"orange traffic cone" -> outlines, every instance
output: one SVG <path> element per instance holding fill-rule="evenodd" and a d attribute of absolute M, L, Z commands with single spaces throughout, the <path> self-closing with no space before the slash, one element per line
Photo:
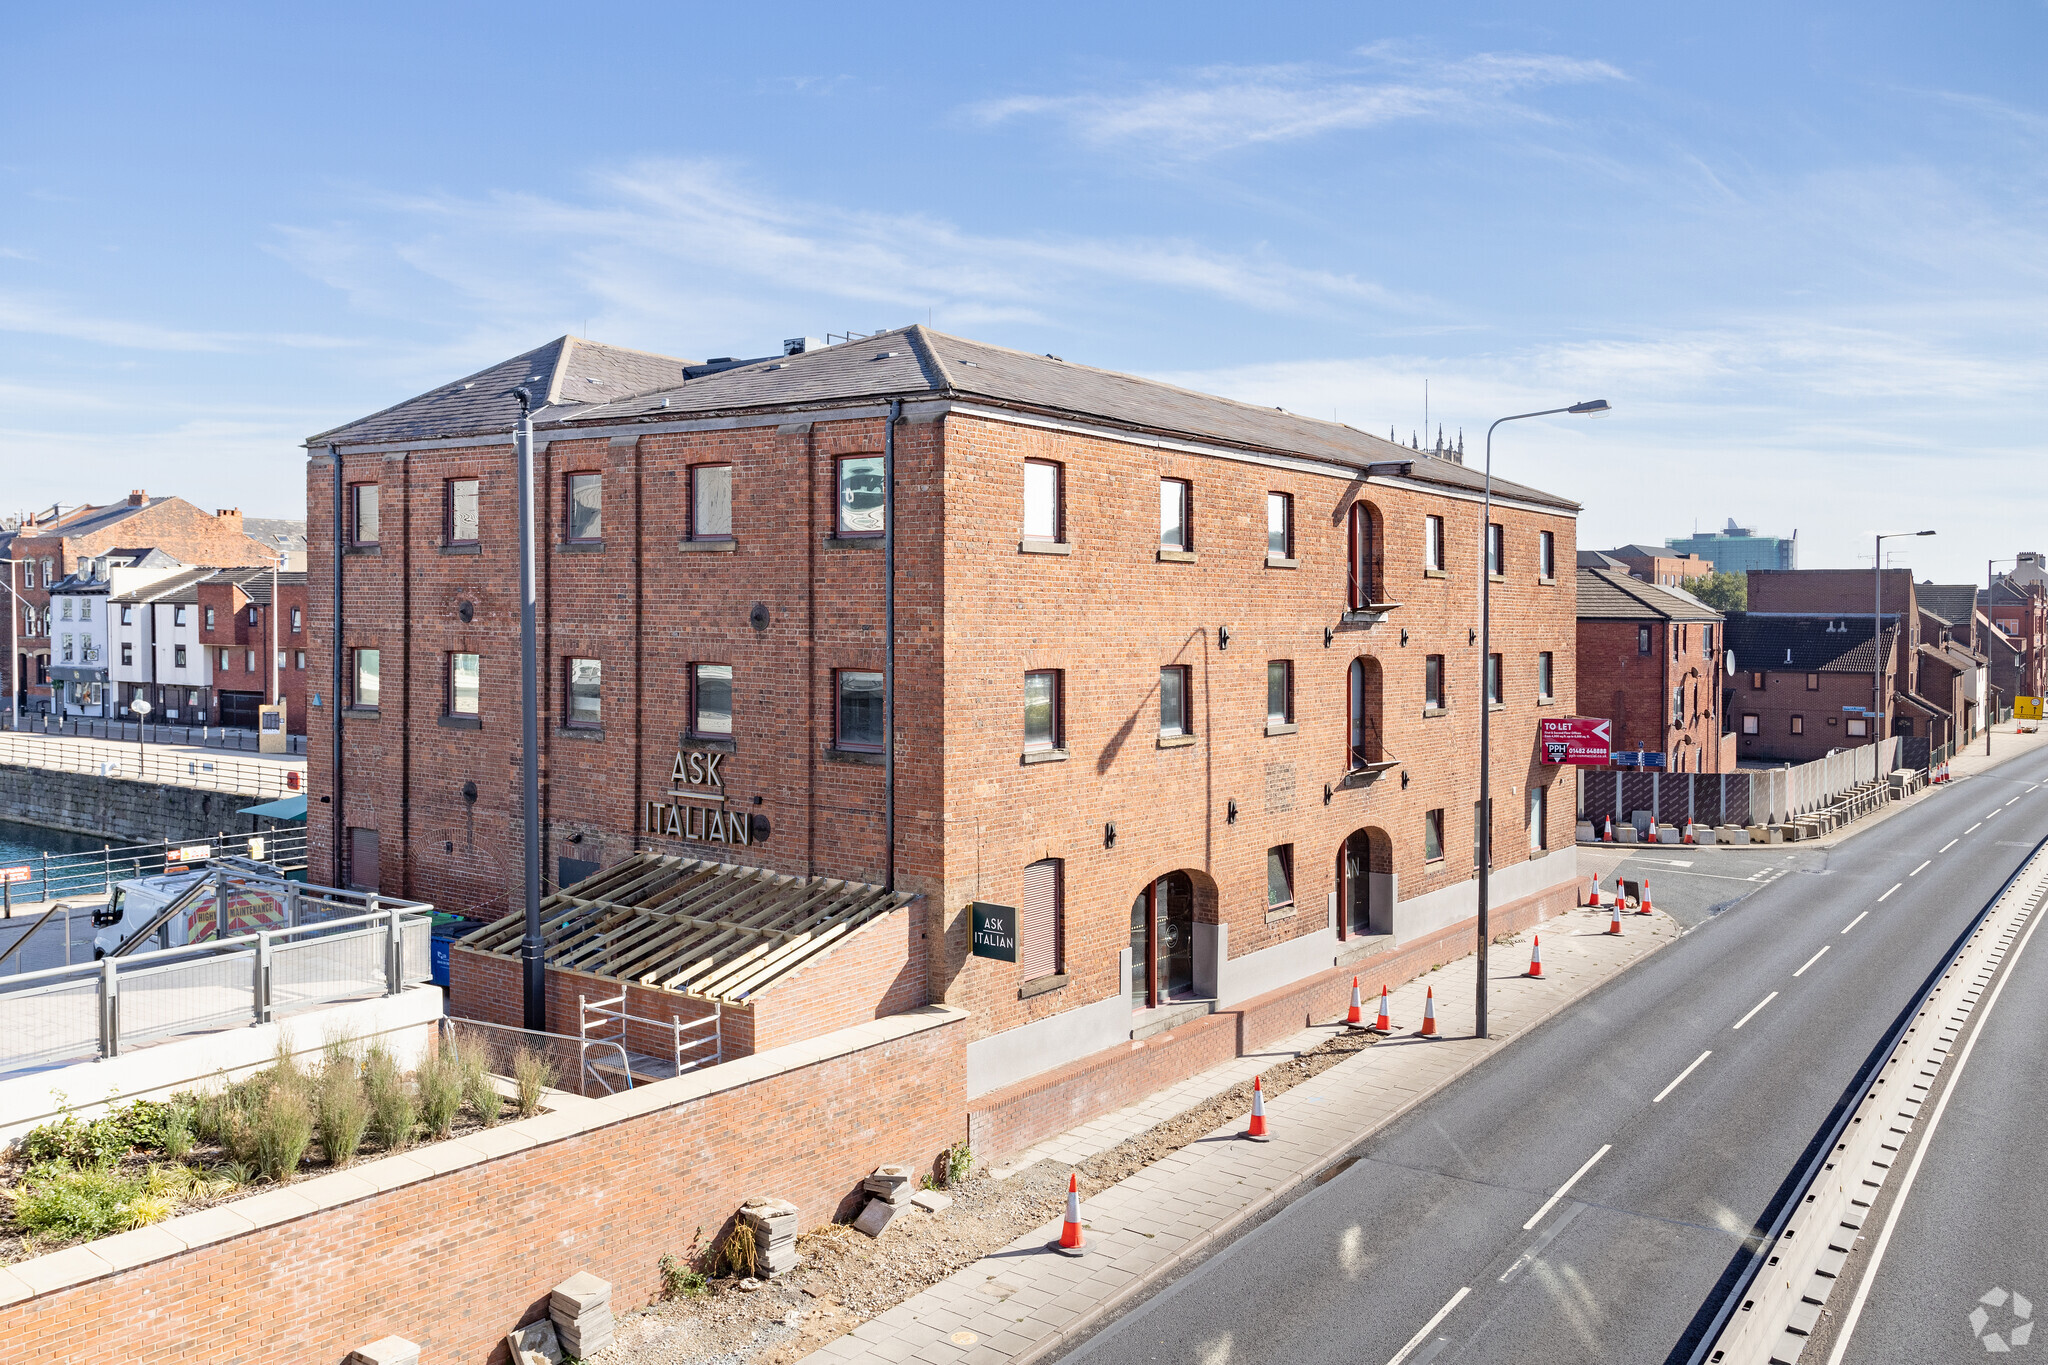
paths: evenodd
<path fill-rule="evenodd" d="M 1695 832 L 1693 823 L 1689 818 L 1685 825 L 1682 842 L 1688 845 L 1696 843 Z"/>
<path fill-rule="evenodd" d="M 1607 933 L 1611 935 L 1618 936 L 1622 934 L 1621 919 L 1620 898 L 1617 894 L 1612 912 L 1610 928 Z"/>
<path fill-rule="evenodd" d="M 1433 987 L 1429 987 L 1426 995 L 1424 1016 L 1419 1032 L 1420 1037 L 1438 1037 L 1433 998 Z"/>
<path fill-rule="evenodd" d="M 1350 1002 L 1346 1020 L 1348 1026 L 1355 1028 L 1363 1028 L 1362 1002 L 1359 977 L 1354 976 Z"/>
<path fill-rule="evenodd" d="M 1603 841 L 1608 842 L 1614 842 L 1614 835 L 1612 817 L 1611 816 L 1606 817 L 1604 822 Z"/>
<path fill-rule="evenodd" d="M 1070 1173 L 1070 1185 L 1067 1197 L 1065 1217 L 1058 1245 L 1061 1251 L 1079 1252 L 1083 1245 L 1083 1234 L 1080 1218 L 1077 1173 Z"/>
<path fill-rule="evenodd" d="M 1247 1130 L 1242 1136 L 1249 1140 L 1261 1142 L 1269 1141 L 1263 1097 L 1262 1078 L 1255 1076 L 1252 1109 Z"/>
<path fill-rule="evenodd" d="M 1540 935 L 1533 937 L 1531 963 L 1526 975 L 1531 978 L 1540 978 L 1543 974 L 1540 953 Z"/>
<path fill-rule="evenodd" d="M 1393 1031 L 1389 1013 L 1389 1003 L 1387 987 L 1383 984 L 1382 993 L 1376 1021 L 1371 1031 L 1387 1035 Z"/>
<path fill-rule="evenodd" d="M 1650 915 L 1653 911 L 1650 889 L 1647 877 L 1645 877 L 1642 884 L 1641 898 L 1637 910 L 1638 915 Z"/>

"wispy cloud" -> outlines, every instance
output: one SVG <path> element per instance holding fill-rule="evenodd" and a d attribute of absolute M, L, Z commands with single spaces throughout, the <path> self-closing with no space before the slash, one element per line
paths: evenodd
<path fill-rule="evenodd" d="M 1624 80 L 1623 72 L 1603 61 L 1545 54 L 1489 53 L 1445 61 L 1399 56 L 1393 49 L 1375 48 L 1362 53 L 1375 73 L 1319 65 L 1215 66 L 1195 70 L 1178 81 L 1150 83 L 1137 90 L 1048 95 L 1019 95 L 971 105 L 969 115 L 988 125 L 1031 117 L 1062 122 L 1085 140 L 1102 144 L 1142 142 L 1190 155 L 1258 143 L 1294 141 L 1330 133 L 1422 119 L 1471 123 L 1503 119 L 1536 120 L 1547 116 L 1515 97 L 1544 87 Z"/>
<path fill-rule="evenodd" d="M 144 321 L 96 316 L 50 300 L 0 294 L 0 331 L 89 343 L 116 349 L 173 352 L 234 352 L 264 348 L 325 349 L 349 347 L 360 343 L 344 338 L 300 333 L 205 332 L 165 327 Z"/>

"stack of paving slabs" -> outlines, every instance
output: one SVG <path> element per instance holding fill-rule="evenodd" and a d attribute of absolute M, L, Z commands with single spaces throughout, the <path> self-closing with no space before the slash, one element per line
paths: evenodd
<path fill-rule="evenodd" d="M 349 1357 L 348 1365 L 420 1365 L 420 1347 L 411 1341 L 392 1335 L 363 1347 L 356 1348 Z"/>
<path fill-rule="evenodd" d="M 586 1271 L 579 1273 L 555 1287 L 550 1293 L 549 1314 L 562 1346 L 575 1359 L 586 1359 L 612 1343 L 614 1319 L 610 1305 L 611 1285 Z"/>
<path fill-rule="evenodd" d="M 755 1247 L 755 1273 L 765 1278 L 775 1278 L 794 1268 L 798 1260 L 795 1243 L 798 1232 L 798 1209 L 791 1202 L 767 1197 L 755 1197 L 742 1204 L 739 1217 L 752 1231 Z"/>
<path fill-rule="evenodd" d="M 863 1190 L 872 1197 L 854 1225 L 857 1230 L 871 1237 L 879 1237 L 898 1213 L 909 1204 L 914 1191 L 911 1185 L 911 1168 L 900 1165 L 884 1165 L 863 1181 Z"/>

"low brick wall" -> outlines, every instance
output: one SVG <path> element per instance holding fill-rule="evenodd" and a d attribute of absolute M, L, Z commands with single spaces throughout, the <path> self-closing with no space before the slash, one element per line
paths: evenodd
<path fill-rule="evenodd" d="M 964 1104 L 964 1013 L 937 1007 L 846 1031 L 831 1049 L 816 1041 L 425 1148 L 0 1270 L 0 1297 L 13 1357 L 69 1365 L 342 1360 L 351 1349 L 392 1333 L 420 1343 L 425 1361 L 504 1363 L 503 1333 L 542 1314 L 549 1288 L 582 1269 L 612 1282 L 618 1310 L 650 1302 L 660 1292 L 659 1257 L 688 1254 L 694 1237 L 716 1238 L 744 1198 L 767 1193 L 794 1201 L 806 1228 L 853 1210 L 860 1179 L 884 1162 L 927 1166 L 958 1137 Z"/>
<path fill-rule="evenodd" d="M 1119 1045 L 974 1099 L 968 1117 L 969 1139 L 979 1160 L 996 1161 L 1023 1151 L 1037 1143 L 1235 1057 L 1254 1052 L 1309 1025 L 1341 1019 L 1348 1008 L 1353 975 L 1368 996 L 1376 996 L 1383 985 L 1391 989 L 1476 950 L 1476 920 L 1468 920 L 1392 950 L 1342 967 L 1328 969 L 1142 1041 Z M 1575 906 L 1586 883 L 1581 879 L 1490 909 L 1490 927 L 1495 935 L 1517 933 Z"/>
<path fill-rule="evenodd" d="M 101 838 L 138 842 L 205 839 L 219 833 L 248 833 L 249 828 L 238 812 L 272 798 L 161 785 L 77 773 L 0 764 L 0 818 Z"/>

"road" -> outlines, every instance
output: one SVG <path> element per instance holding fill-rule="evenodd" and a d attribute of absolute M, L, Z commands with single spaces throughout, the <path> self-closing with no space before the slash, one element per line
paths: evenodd
<path fill-rule="evenodd" d="M 1349 1164 L 1175 1277 L 1066 1355 L 1087 1362 L 1341 1362 L 1345 1365 L 1439 1362 L 1685 1361 L 1725 1292 L 1885 1034 L 2009 874 L 2048 833 L 2048 753 L 2034 753 L 1930 796 L 1821 854 L 1788 849 L 1699 850 L 1694 866 L 1737 872 L 1753 889 L 1727 894 L 1705 879 L 1655 888 L 1657 902 L 1694 926 L 1676 943 L 1574 1005 L 1355 1148 Z"/>

